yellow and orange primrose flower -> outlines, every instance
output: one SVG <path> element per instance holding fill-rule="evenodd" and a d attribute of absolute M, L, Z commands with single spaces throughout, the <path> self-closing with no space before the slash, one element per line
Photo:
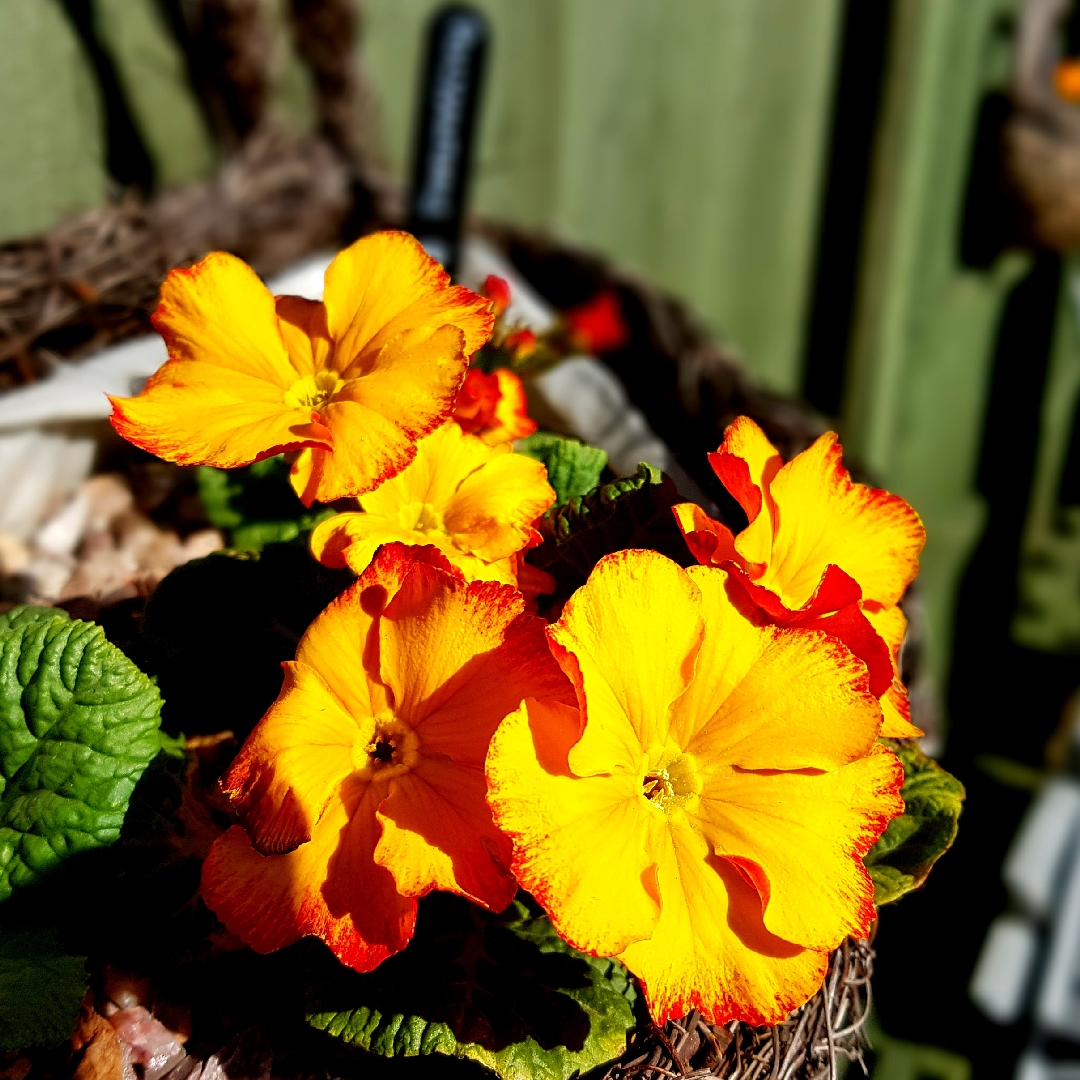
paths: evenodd
<path fill-rule="evenodd" d="M 488 339 L 493 323 L 490 302 L 463 288 L 450 285 L 448 275 L 408 233 L 388 231 L 365 236 L 337 255 L 326 271 L 323 302 L 292 296 L 274 297 L 247 264 L 227 253 L 213 252 L 190 268 L 169 272 L 152 322 L 168 344 L 169 358 L 135 398 L 112 398 L 112 425 L 127 440 L 169 461 L 233 468 L 284 452 L 296 452 L 290 482 L 305 504 L 363 494 L 402 470 L 415 457 L 415 442 L 449 418 L 472 355 Z"/>
<path fill-rule="evenodd" d="M 907 692 L 899 676 L 899 655 L 907 623 L 898 603 L 918 571 L 919 555 L 925 542 L 925 529 L 916 511 L 901 497 L 852 481 L 842 462 L 842 449 L 834 432 L 826 433 L 786 464 L 755 422 L 742 415 L 729 426 L 719 451 L 708 456 L 715 473 L 747 514 L 749 525 L 736 536 L 693 503 L 674 506 L 675 518 L 693 555 L 704 565 L 726 568 L 746 593 L 746 601 L 778 625 L 823 630 L 839 638 L 868 665 L 872 692 L 881 699 L 886 737 L 907 738 L 924 734 L 911 723 Z"/>
<path fill-rule="evenodd" d="M 546 909 L 560 934 L 577 949 L 601 956 L 616 955 L 642 980 L 652 1019 L 659 1024 L 697 1009 L 711 1022 L 776 1023 L 809 998 L 824 979 L 830 951 L 848 935 L 865 936 L 874 917 L 873 886 L 861 859 L 893 817 L 903 812 L 901 764 L 877 739 L 881 723 L 880 703 L 869 691 L 866 667 L 841 642 L 821 632 L 756 624 L 745 617 L 728 595 L 729 573 L 708 567 L 682 568 L 654 551 L 626 550 L 603 557 L 548 632 L 553 652 L 576 687 L 578 707 L 530 697 L 500 725 L 487 755 L 488 796 L 496 822 L 514 841 L 514 874 Z"/>
<path fill-rule="evenodd" d="M 542 620 L 523 614 L 524 599 L 513 588 L 489 582 L 465 583 L 435 548 L 385 547 L 360 580 L 321 613 L 302 638 L 278 698 L 254 730 L 222 782 L 240 821 L 216 841 L 202 869 L 202 896 L 226 926 L 259 953 L 273 951 L 306 936 L 319 936 L 345 964 L 364 972 L 405 947 L 413 934 L 418 898 L 435 888 L 456 893 L 492 910 L 502 910 L 515 895 L 508 839 L 495 828 L 485 797 L 484 758 L 497 724 L 528 695 L 573 701 L 573 691 L 547 649 Z"/>
<path fill-rule="evenodd" d="M 488 374 L 473 366 L 469 371 L 458 395 L 453 418 L 465 432 L 476 436 L 491 446 L 529 436 L 537 430 L 537 424 L 528 415 L 528 401 L 521 378 L 506 368 L 499 368 Z"/>
<path fill-rule="evenodd" d="M 518 556 L 541 540 L 534 523 L 555 501 L 543 464 L 513 450 L 508 442 L 489 446 L 451 421 L 419 442 L 414 462 L 360 501 L 364 512 L 344 512 L 322 522 L 312 533 L 311 550 L 319 561 L 329 566 L 348 566 L 359 574 L 367 567 L 380 545 L 391 542 L 435 546 L 470 580 L 490 580 L 520 585 L 522 560 Z M 535 591 L 548 591 L 555 586 L 544 572 L 533 569 L 533 575 L 545 579 Z"/>

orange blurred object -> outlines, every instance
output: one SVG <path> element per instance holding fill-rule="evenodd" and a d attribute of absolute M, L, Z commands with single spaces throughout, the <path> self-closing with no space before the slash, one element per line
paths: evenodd
<path fill-rule="evenodd" d="M 1066 101 L 1080 104 L 1080 58 L 1069 57 L 1059 62 L 1054 71 L 1053 81 L 1055 90 L 1059 97 Z"/>

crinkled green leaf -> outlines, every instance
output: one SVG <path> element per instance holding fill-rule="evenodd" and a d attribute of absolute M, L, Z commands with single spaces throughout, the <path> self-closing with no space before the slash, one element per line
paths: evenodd
<path fill-rule="evenodd" d="M 544 542 L 527 553 L 528 562 L 550 573 L 556 581 L 553 603 L 563 600 L 584 583 L 596 562 L 608 553 L 627 548 L 652 548 L 686 567 L 694 563 L 675 521 L 671 508 L 680 498 L 673 482 L 654 466 L 641 463 L 635 476 L 623 478 L 599 486 L 583 496 L 575 496 L 564 505 L 552 508 L 543 516 L 538 527 Z"/>
<path fill-rule="evenodd" d="M 608 459 L 605 451 L 574 439 L 547 432 L 538 432 L 528 437 L 517 440 L 514 446 L 515 450 L 543 463 L 547 469 L 549 482 L 556 493 L 556 505 L 562 505 L 574 497 L 585 495 L 598 485 Z"/>
<path fill-rule="evenodd" d="M 238 549 L 259 551 L 269 543 L 292 541 L 335 513 L 330 507 L 309 512 L 299 500 L 289 483 L 289 467 L 280 454 L 240 469 L 224 470 L 202 465 L 197 470 L 199 493 L 211 523 L 228 533 L 230 546 Z"/>
<path fill-rule="evenodd" d="M 893 902 L 923 884 L 933 865 L 954 842 L 965 792 L 961 782 L 923 753 L 916 742 L 884 740 L 899 757 L 905 768 L 905 782 L 901 793 L 905 803 L 905 813 L 890 822 L 885 832 L 863 859 L 875 884 L 875 901 L 878 905 Z"/>
<path fill-rule="evenodd" d="M 23 606 L 0 614 L 0 901 L 8 898 L 14 889 L 31 884 L 69 855 L 112 844 L 119 836 L 131 793 L 144 770 L 161 748 L 159 732 L 161 697 L 155 685 L 117 648 L 107 641 L 99 625 L 73 619 L 58 609 Z"/>
<path fill-rule="evenodd" d="M 2 930 L 0 934 L 0 1052 L 57 1044 L 69 1037 L 74 1028 L 79 1008 L 86 991 L 85 957 L 66 954 L 54 930 Z"/>
<path fill-rule="evenodd" d="M 548 919 L 518 900 L 503 915 L 493 915 L 448 894 L 433 894 L 421 902 L 416 937 L 405 950 L 368 975 L 358 975 L 339 965 L 310 974 L 308 1020 L 313 1026 L 348 1043 L 386 1057 L 444 1054 L 477 1061 L 507 1080 L 564 1080 L 618 1057 L 625 1049 L 627 1033 L 633 1026 L 634 989 L 625 969 L 616 960 L 592 958 L 572 949 L 560 939 Z"/>

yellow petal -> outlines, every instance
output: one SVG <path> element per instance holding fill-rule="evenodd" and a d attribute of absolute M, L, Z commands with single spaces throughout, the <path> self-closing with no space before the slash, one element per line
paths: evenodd
<path fill-rule="evenodd" d="M 546 648 L 543 620 L 523 614 L 525 601 L 515 588 L 490 582 L 463 582 L 423 566 L 414 569 L 384 613 L 380 628 L 382 678 L 394 695 L 395 713 L 420 733 L 426 752 L 443 753 L 460 764 L 482 767 L 490 739 L 502 719 L 528 695 L 573 701 L 571 687 Z"/>
<path fill-rule="evenodd" d="M 880 705 L 870 692 L 866 666 L 839 641 L 819 631 L 752 625 L 728 598 L 726 572 L 715 568 L 693 567 L 686 572 L 701 592 L 706 631 L 691 685 L 673 709 L 673 740 L 699 758 L 749 769 L 836 768 L 867 753 L 878 737 L 881 721 Z"/>
<path fill-rule="evenodd" d="M 374 723 L 369 716 L 349 716 L 316 670 L 301 662 L 286 662 L 284 687 L 273 705 L 252 732 L 221 784 L 257 850 L 264 854 L 284 853 L 311 839 L 311 831 L 343 779 L 354 769 L 353 748 L 366 746 L 374 731 Z"/>
<path fill-rule="evenodd" d="M 892 657 L 894 677 L 892 683 L 881 699 L 883 718 L 881 733 L 883 737 L 901 739 L 919 737 L 926 733 L 912 723 L 907 690 L 899 676 L 899 658 L 907 627 L 906 616 L 898 606 L 881 607 L 864 603 L 862 607 L 863 613 L 888 646 Z"/>
<path fill-rule="evenodd" d="M 700 610 L 700 594 L 686 572 L 664 556 L 648 550 L 626 550 L 605 556 L 595 566 L 587 582 L 567 601 L 559 621 L 548 629 L 554 653 L 577 687 L 585 722 L 584 734 L 570 756 L 571 769 L 579 776 L 612 771 L 617 765 L 637 771 L 642 753 L 664 745 L 668 741 L 670 708 L 690 682 L 704 627 Z"/>
<path fill-rule="evenodd" d="M 126 440 L 164 459 L 183 464 L 206 464 L 221 468 L 236 468 L 278 453 L 303 447 L 331 445 L 331 435 L 310 408 L 291 408 L 285 404 L 284 393 L 276 385 L 249 374 L 201 362 L 170 360 L 149 380 L 143 392 L 135 398 L 109 398 L 113 406 L 112 425 Z"/>
<path fill-rule="evenodd" d="M 308 506 L 314 500 L 329 502 L 342 497 L 366 494 L 407 466 L 416 457 L 416 441 L 439 426 L 449 415 L 467 364 L 461 331 L 450 325 L 430 331 L 406 331 L 387 342 L 363 371 L 348 379 L 319 412 L 320 421 L 333 433 L 333 451 L 311 451 L 295 464 L 292 477 L 293 487 Z"/>
<path fill-rule="evenodd" d="M 366 511 L 393 518 L 400 514 L 403 507 L 429 506 L 441 519 L 465 479 L 497 457 L 510 453 L 510 447 L 493 448 L 474 437 L 465 435 L 456 423 L 448 422 L 417 442 L 417 455 L 406 469 L 363 497 L 361 504 Z"/>
<path fill-rule="evenodd" d="M 159 304 L 152 318 L 155 327 L 166 341 L 171 359 L 198 362 L 252 376 L 286 390 L 297 377 L 278 329 L 274 298 L 252 269 L 240 259 L 224 252 L 213 252 L 190 268 L 171 270 L 162 286 Z"/>
<path fill-rule="evenodd" d="M 735 557 L 753 578 L 757 578 L 769 563 L 775 529 L 776 509 L 770 491 L 770 484 L 783 463 L 782 458 L 756 423 L 746 416 L 739 416 L 726 430 L 723 443 L 717 452 L 709 455 L 709 461 L 720 480 L 742 507 L 750 524 L 739 535 L 734 546 Z"/>
<path fill-rule="evenodd" d="M 327 370 L 330 366 L 331 343 L 326 322 L 326 312 L 323 303 L 294 296 L 277 296 L 275 302 L 279 330 L 291 363 L 301 377 Z"/>
<path fill-rule="evenodd" d="M 828 565 L 837 565 L 861 585 L 863 599 L 888 606 L 897 603 L 918 571 L 918 557 L 925 541 L 925 531 L 916 512 L 899 496 L 852 482 L 842 463 L 842 452 L 834 433 L 829 432 L 783 467 L 772 481 L 770 491 L 778 511 L 768 568 L 757 583 L 777 593 L 792 611 L 802 606 L 812 595 Z M 748 559 L 753 555 L 740 537 L 736 541 L 736 548 Z"/>
<path fill-rule="evenodd" d="M 489 337 L 493 323 L 489 302 L 464 288 L 450 285 L 449 277 L 413 237 L 403 232 L 385 231 L 363 237 L 337 255 L 326 272 L 324 297 L 330 334 L 334 342 L 334 368 L 344 375 L 354 370 L 362 373 L 386 343 L 404 331 L 452 325 L 462 331 L 465 356 L 470 357 Z M 458 386 L 465 375 L 464 366 L 458 378 Z"/>
<path fill-rule="evenodd" d="M 386 690 L 380 675 L 379 623 L 385 609 L 419 561 L 427 556 L 423 550 L 395 544 L 385 547 L 380 556 L 353 585 L 335 599 L 311 624 L 298 645 L 296 660 L 317 671 L 347 714 L 357 719 L 376 716 L 388 707 Z"/>
<path fill-rule="evenodd" d="M 905 810 L 899 791 L 905 775 L 894 754 L 877 744 L 869 754 L 833 772 L 753 772 L 699 761 L 703 785 L 696 823 L 716 854 L 737 859 L 758 887 L 764 910 L 764 923 L 770 932 L 806 947 L 827 950 L 837 947 L 846 935 L 866 936 L 875 914 L 873 884 L 861 860 L 891 819 Z"/>
<path fill-rule="evenodd" d="M 642 980 L 650 1015 L 657 1025 L 685 1015 L 696 1007 L 707 1021 L 718 1025 L 736 1019 L 756 1026 L 777 1023 L 810 998 L 823 981 L 828 961 L 827 953 L 802 948 L 770 933 L 762 922 L 761 903 L 755 890 L 733 865 L 711 853 L 704 840 L 684 822 L 673 823 L 663 841 L 654 848 L 662 914 L 651 936 L 627 947 L 618 957 Z"/>
<path fill-rule="evenodd" d="M 421 896 L 434 888 L 459 894 L 491 910 L 501 911 L 512 901 L 518 886 L 510 872 L 511 846 L 508 838 L 496 828 L 486 801 L 486 785 L 482 769 L 462 767 L 443 755 L 425 755 L 413 769 L 391 781 L 389 793 L 378 810 L 383 834 L 375 853 L 375 861 L 393 874 L 398 890 L 405 896 Z"/>
<path fill-rule="evenodd" d="M 503 559 L 539 540 L 532 524 L 555 502 L 555 493 L 548 483 L 546 468 L 542 463 L 521 454 L 507 453 L 495 457 L 463 480 L 447 506 L 445 517 L 446 528 L 458 546 L 487 561 Z"/>
<path fill-rule="evenodd" d="M 649 840 L 655 813 L 642 796 L 639 776 L 626 772 L 580 779 L 572 775 L 566 756 L 580 733 L 580 719 L 576 709 L 555 703 L 528 699 L 498 727 L 487 761 L 489 798 L 497 824 L 514 840 L 514 874 L 548 911 L 561 935 L 575 947 L 598 955 L 612 955 L 653 933 L 659 913 Z"/>
<path fill-rule="evenodd" d="M 286 855 L 264 856 L 255 851 L 245 832 L 237 825 L 216 841 L 203 866 L 201 892 L 207 904 L 223 923 L 258 953 L 272 952 L 309 935 L 321 937 L 343 963 L 361 971 L 371 971 L 383 960 L 406 947 L 415 926 L 416 899 L 399 895 L 391 873 L 374 863 L 374 850 L 380 836 L 375 810 L 383 794 L 374 784 L 363 787 L 346 782 L 342 796 L 334 798 L 313 830 L 312 839 Z"/>

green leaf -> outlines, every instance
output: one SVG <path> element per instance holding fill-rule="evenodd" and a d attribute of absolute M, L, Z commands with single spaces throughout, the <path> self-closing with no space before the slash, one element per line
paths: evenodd
<path fill-rule="evenodd" d="M 144 770 L 161 748 L 159 733 L 161 698 L 156 686 L 118 649 L 107 641 L 100 626 L 74 619 L 58 609 L 23 606 L 0 614 L 0 901 L 8 898 L 14 889 L 29 885 L 69 855 L 113 844 L 119 835 L 131 793 Z"/>
<path fill-rule="evenodd" d="M 628 548 L 652 548 L 686 567 L 695 563 L 675 523 L 671 507 L 681 500 L 672 481 L 653 466 L 641 462 L 636 475 L 598 486 L 584 496 L 575 496 L 562 506 L 554 507 L 545 514 L 538 527 L 544 541 L 526 554 L 529 563 L 551 574 L 557 581 L 552 603 L 563 600 L 584 583 L 596 562 L 610 552 Z"/>
<path fill-rule="evenodd" d="M 6 931 L 0 932 L 0 1052 L 57 1044 L 68 1038 L 74 1029 L 80 1005 L 86 990 L 85 957 L 66 955 L 54 930 Z"/>
<path fill-rule="evenodd" d="M 547 432 L 538 432 L 528 437 L 516 441 L 513 447 L 516 451 L 541 462 L 546 466 L 550 483 L 556 494 L 556 505 L 562 505 L 574 497 L 584 495 L 597 486 L 609 458 L 605 451 L 574 439 Z"/>
<path fill-rule="evenodd" d="M 905 813 L 890 822 L 885 832 L 863 859 L 875 884 L 875 902 L 879 905 L 892 902 L 922 885 L 936 860 L 949 849 L 955 838 L 965 792 L 961 782 L 923 753 L 915 741 L 882 740 L 898 755 L 905 768 L 905 782 L 901 793 L 905 803 Z"/>
<path fill-rule="evenodd" d="M 616 960 L 592 958 L 572 949 L 560 939 L 548 919 L 518 900 L 503 915 L 493 915 L 448 894 L 433 894 L 421 902 L 416 937 L 405 950 L 368 975 L 357 975 L 333 961 L 331 968 L 309 971 L 308 1020 L 313 1026 L 348 1043 L 385 1057 L 443 1054 L 479 1062 L 506 1080 L 563 1080 L 618 1057 L 625 1049 L 628 1031 L 634 1026 L 634 988 L 624 968 Z"/>
<path fill-rule="evenodd" d="M 229 534 L 230 547 L 258 551 L 270 543 L 292 541 L 335 513 L 330 507 L 312 511 L 306 509 L 296 496 L 289 482 L 289 467 L 280 454 L 240 469 L 224 470 L 202 465 L 196 470 L 199 493 L 211 523 Z"/>

